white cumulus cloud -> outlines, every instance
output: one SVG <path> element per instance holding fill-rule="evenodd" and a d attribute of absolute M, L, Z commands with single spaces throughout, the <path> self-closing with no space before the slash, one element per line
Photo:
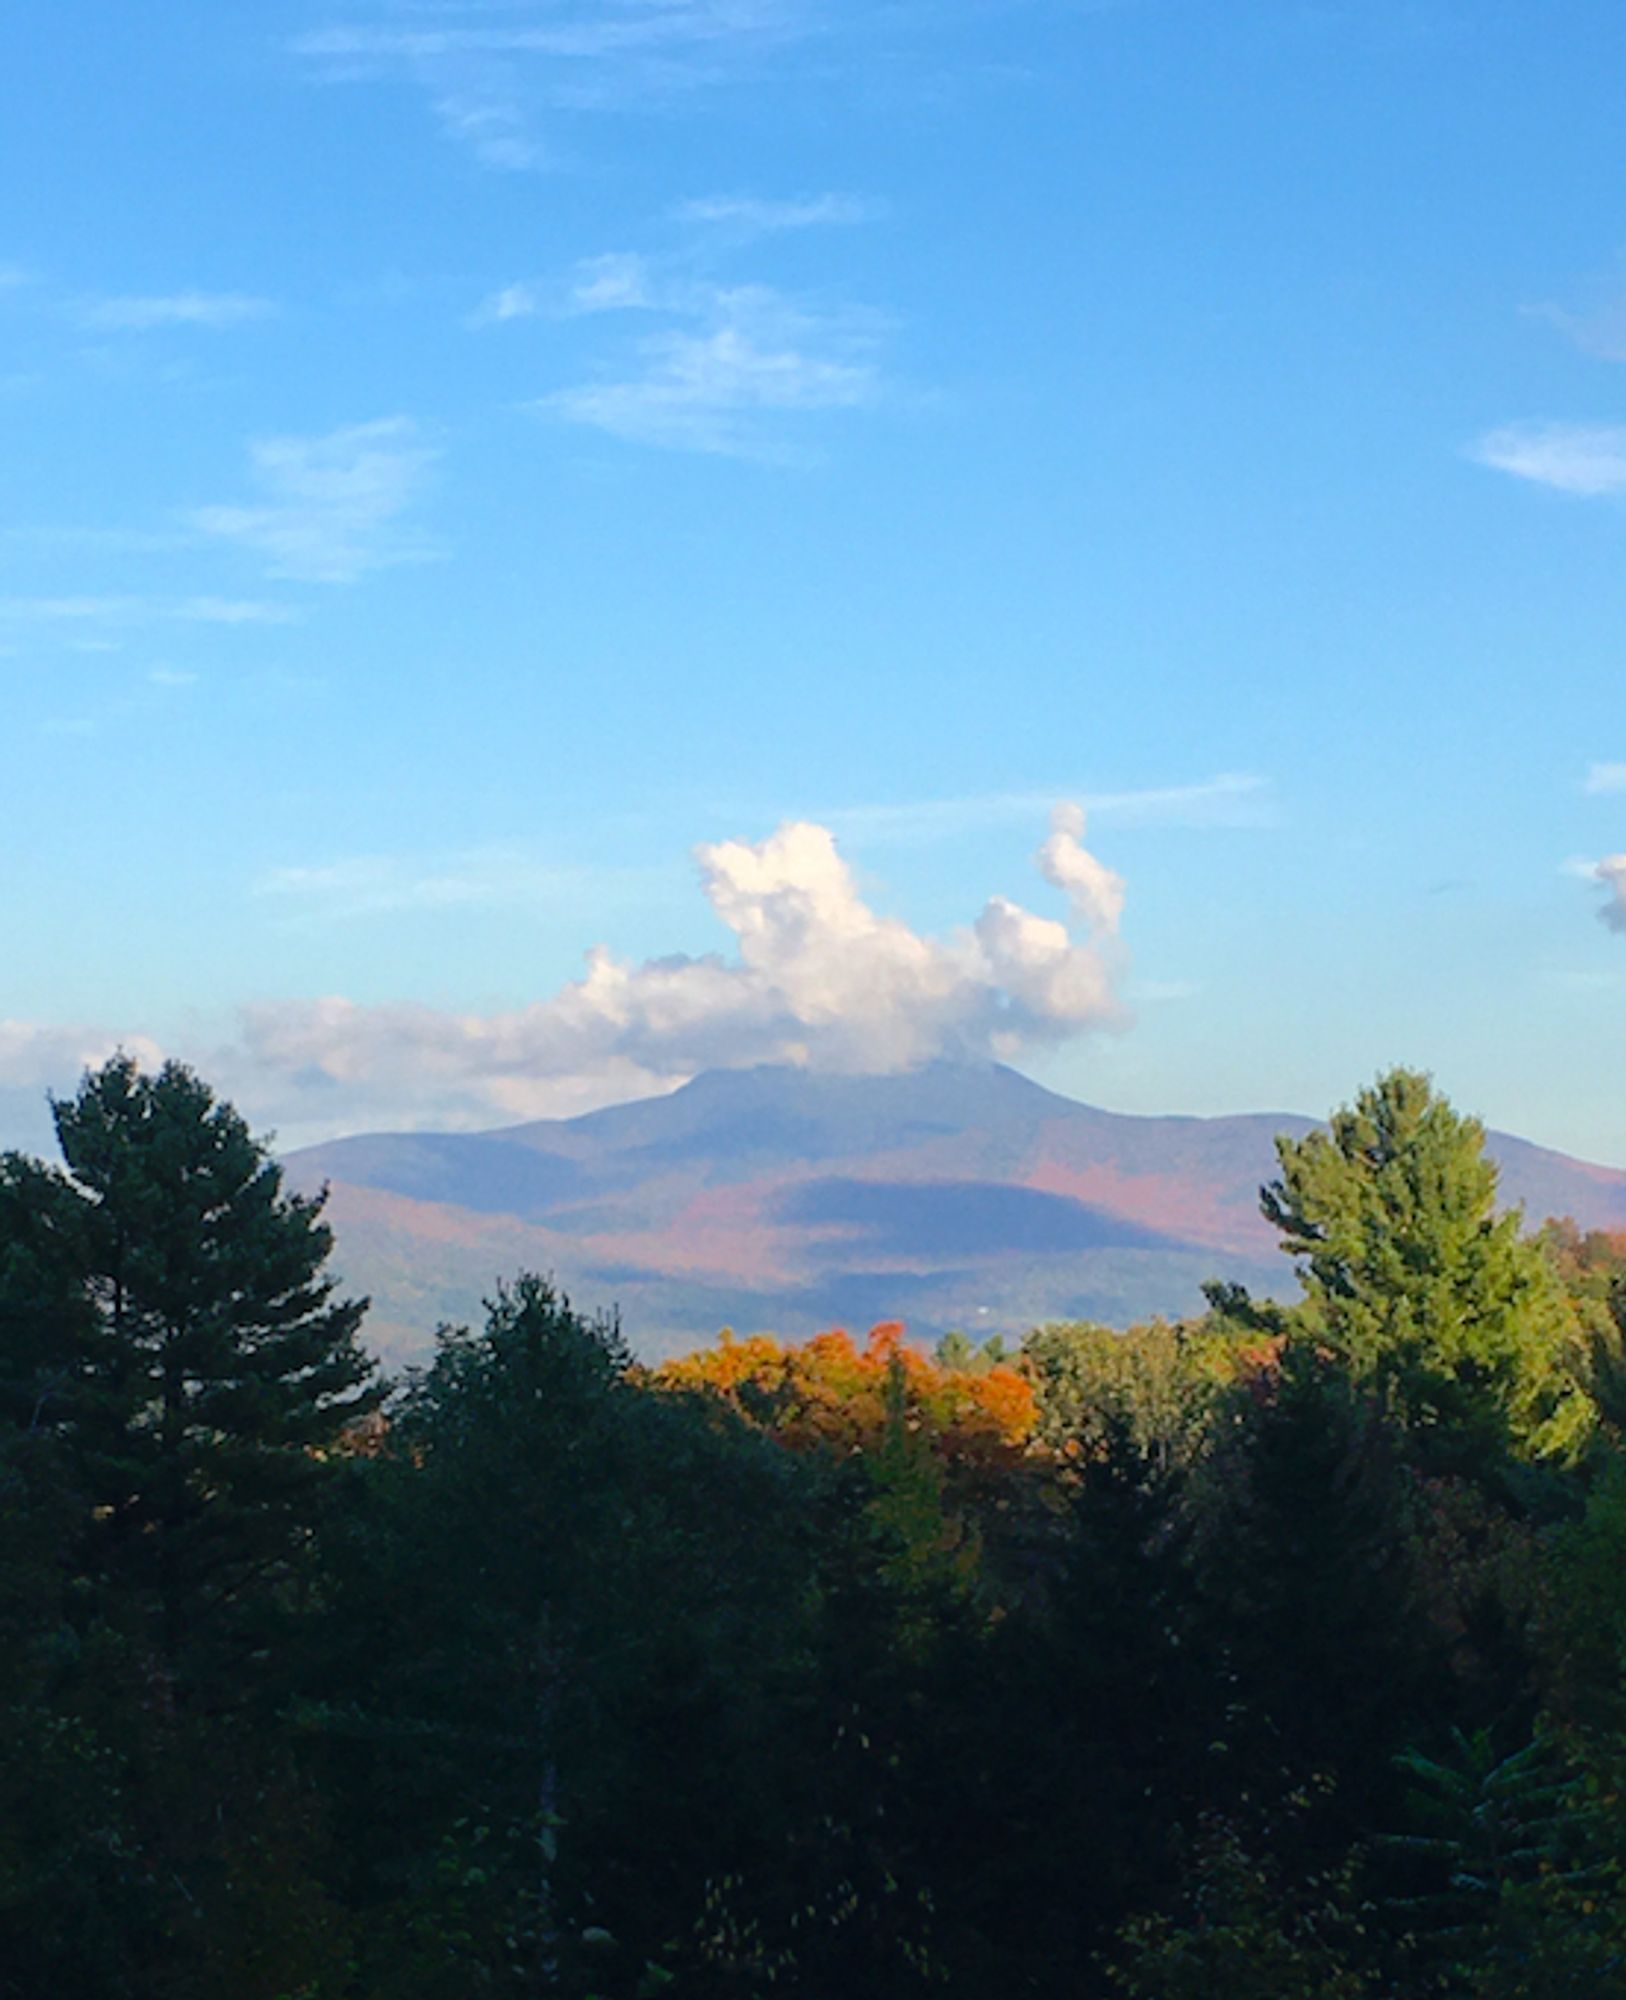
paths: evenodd
<path fill-rule="evenodd" d="M 762 842 L 723 841 L 696 851 L 704 894 L 735 942 L 732 953 L 622 961 L 601 946 L 589 953 L 584 974 L 550 997 L 500 1015 L 457 1013 L 416 1005 L 363 1005 L 342 997 L 260 1004 L 245 1011 L 242 1062 L 259 1095 L 299 1126 L 339 1111 L 351 1129 L 364 1118 L 471 1124 L 546 1115 L 674 1085 L 705 1068 L 780 1062 L 851 1072 L 899 1070 L 939 1057 L 1002 1057 L 1123 1021 L 1117 932 L 1123 885 L 1082 846 L 1082 815 L 1066 807 L 1037 857 L 1041 871 L 1068 894 L 1076 928 L 995 896 L 967 928 L 942 938 L 924 935 L 868 903 L 828 829 L 808 822 L 788 822 Z"/>
<path fill-rule="evenodd" d="M 1091 931 L 1116 932 L 1125 899 L 1125 882 L 1084 847 L 1085 813 L 1081 805 L 1069 803 L 1058 806 L 1053 813 L 1050 834 L 1040 850 L 1040 866 L 1047 880 L 1066 893 L 1080 921 Z"/>
<path fill-rule="evenodd" d="M 85 1069 L 104 1062 L 122 1046 L 145 1066 L 154 1067 L 162 1060 L 160 1049 L 148 1037 L 132 1036 L 120 1039 L 94 1028 L 48 1024 L 0 1017 L 0 1150 L 17 1147 L 39 1156 L 55 1157 L 55 1144 L 47 1096 L 71 1094 Z"/>
<path fill-rule="evenodd" d="M 1084 845 L 1082 812 L 1059 807 L 1034 863 L 1068 901 L 1066 918 L 1038 913 L 1003 895 L 991 896 L 971 922 L 943 936 L 927 935 L 872 906 L 826 826 L 792 820 L 761 841 L 725 840 L 695 850 L 702 891 L 733 942 L 727 951 L 624 961 L 602 945 L 589 950 L 582 975 L 534 1003 L 494 1014 L 416 1004 L 364 1004 L 344 996 L 262 1001 L 243 1007 L 236 1036 L 223 1046 L 179 1050 L 252 1120 L 288 1145 L 376 1126 L 473 1128 L 533 1117 L 571 1115 L 601 1104 L 672 1089 L 703 1069 L 779 1063 L 850 1073 L 902 1071 L 934 1059 L 1004 1059 L 1126 1021 L 1118 929 L 1124 886 Z M 375 910 L 445 906 L 514 895 L 516 883 L 487 856 L 489 866 L 407 879 L 384 864 L 349 864 L 337 871 L 283 870 L 261 882 L 264 894 Z M 0 1021 L 0 1120 L 39 1110 L 45 1088 L 70 1089 L 82 1068 L 124 1045 L 148 1064 L 161 1059 L 150 1038 Z"/>
<path fill-rule="evenodd" d="M 93 1028 L 48 1025 L 0 1017 L 0 1088 L 70 1088 L 85 1068 L 105 1061 L 122 1046 L 140 1062 L 150 1065 L 162 1060 L 156 1044 L 142 1035 L 119 1038 Z"/>

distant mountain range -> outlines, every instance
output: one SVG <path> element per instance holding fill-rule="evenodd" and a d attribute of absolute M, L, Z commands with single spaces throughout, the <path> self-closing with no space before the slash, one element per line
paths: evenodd
<path fill-rule="evenodd" d="M 347 1285 L 372 1295 L 371 1339 L 395 1361 L 423 1354 L 437 1322 L 475 1320 L 496 1279 L 526 1269 L 553 1272 L 580 1306 L 619 1304 L 632 1345 L 650 1359 L 711 1339 L 722 1326 L 796 1335 L 897 1317 L 928 1339 L 952 1327 L 1018 1336 L 1043 1318 L 1090 1317 L 1116 1324 L 1199 1308 L 1201 1280 L 1220 1275 L 1281 1294 L 1293 1290 L 1290 1269 L 1258 1211 L 1258 1186 L 1275 1172 L 1274 1135 L 1311 1129 L 1300 1116 L 1146 1117 L 1111 1114 L 1057 1095 L 1004 1067 L 939 1064 L 898 1076 L 832 1076 L 779 1067 L 706 1073 L 668 1096 L 482 1134 L 376 1133 L 296 1151 L 286 1162 L 294 1186 L 330 1185 L 338 1264 Z M 1523 1204 L 1531 1220 L 1566 1213 L 1587 1227 L 1626 1228 L 1626 1175 L 1495 1133 L 1490 1139 L 1506 1200 Z"/>

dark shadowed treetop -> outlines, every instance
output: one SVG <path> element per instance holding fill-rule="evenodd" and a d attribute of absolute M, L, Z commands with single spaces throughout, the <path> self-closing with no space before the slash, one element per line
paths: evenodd
<path fill-rule="evenodd" d="M 375 1403 L 374 1364 L 357 1339 L 366 1301 L 338 1299 L 325 1265 L 333 1239 L 320 1218 L 323 1198 L 285 1194 L 280 1169 L 236 1112 L 179 1063 L 147 1075 L 123 1054 L 85 1077 L 74 1096 L 53 1105 L 65 1168 L 14 1155 L 0 1159 L 0 1332 L 4 1332 L 6 1403 L 36 1431 L 52 1436 L 88 1509 L 87 1540 L 77 1559 L 174 1671 L 237 1626 L 303 1546 L 324 1477 L 323 1450 Z"/>
<path fill-rule="evenodd" d="M 333 1236 L 320 1219 L 324 1197 L 284 1193 L 280 1168 L 236 1111 L 190 1070 L 174 1061 L 148 1076 L 122 1054 L 85 1078 L 75 1096 L 52 1105 L 67 1174 L 56 1178 L 91 1299 L 116 1350 L 132 1403 L 148 1402 L 172 1444 L 190 1432 L 245 1433 L 263 1445 L 320 1444 L 369 1404 L 366 1382 L 374 1367 L 355 1339 L 367 1302 L 334 1300 L 335 1282 L 324 1270 Z"/>

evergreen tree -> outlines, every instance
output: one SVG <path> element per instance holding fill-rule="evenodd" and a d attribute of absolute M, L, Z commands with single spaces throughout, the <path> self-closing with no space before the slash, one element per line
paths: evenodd
<path fill-rule="evenodd" d="M 1136 1437 L 1129 1416 L 1109 1412 L 1099 1439 L 1080 1467 L 1065 1555 L 1041 1632 L 1048 1687 L 1047 1722 L 1028 1737 L 1025 1773 L 1013 1782 L 1018 1794 L 1035 1784 L 1054 1789 L 1052 1830 L 1045 1841 L 1049 1912 L 1034 1911 L 1035 1924 L 1060 1924 L 1076 1955 L 1088 1954 L 1136 1903 L 1164 1886 L 1173 1829 L 1198 1807 L 1210 1778 L 1208 1749 L 1221 1697 L 1202 1643 L 1183 1475 L 1171 1471 L 1157 1441 Z"/>
<path fill-rule="evenodd" d="M 1458 1114 L 1421 1073 L 1396 1068 L 1302 1139 L 1278 1138 L 1281 1174 L 1261 1191 L 1261 1208 L 1298 1264 L 1306 1301 L 1274 1322 L 1332 1354 L 1414 1434 L 1431 1434 L 1448 1463 L 1474 1464 L 1510 1445 L 1538 1454 L 1562 1453 L 1580 1445 L 1591 1422 L 1592 1406 L 1583 1388 L 1584 1351 L 1573 1310 L 1543 1245 L 1523 1235 L 1520 1215 L 1496 1211 L 1497 1177 L 1478 1121 Z M 1228 1313 L 1268 1320 L 1236 1287 L 1215 1287 L 1212 1302 Z"/>
<path fill-rule="evenodd" d="M 1202 1801 L 1216 1716 L 1212 1663 L 1197 1641 L 1195 1586 L 1179 1476 L 1166 1473 L 1120 1412 L 1109 1412 L 1085 1452 L 1053 1466 L 1046 1544 L 1020 1595 L 996 1607 L 976 1647 L 952 1657 L 935 1690 L 941 1736 L 958 1724 L 957 1754 L 926 1760 L 913 1783 L 929 1795 L 931 1880 L 943 1912 L 965 1992 L 1067 1997 L 1094 1991 L 1080 1975 L 1129 1912 L 1167 1892 L 1178 1825 Z"/>
<path fill-rule="evenodd" d="M 309 1529 L 324 1449 L 375 1402 L 373 1364 L 356 1339 L 366 1301 L 339 1300 L 324 1266 L 332 1245 L 319 1198 L 284 1193 L 281 1171 L 238 1114 L 187 1068 L 173 1062 L 151 1076 L 122 1054 L 85 1078 L 75 1096 L 53 1105 L 64 1170 L 12 1155 L 0 1162 L 0 1330 L 6 1341 L 5 1387 L 14 1418 L 52 1430 L 69 1459 L 88 1511 L 81 1568 L 139 1626 L 169 1675 L 191 1673 L 261 1586 L 275 1581 Z"/>
<path fill-rule="evenodd" d="M 1395 1461 L 1392 1434 L 1332 1360 L 1305 1347 L 1296 1347 L 1233 1393 L 1231 1422 L 1203 1471 L 1199 1557 L 1214 1665 L 1226 1687 L 1227 1711 L 1216 1746 L 1237 1798 L 1267 1804 L 1304 1792 L 1301 1840 L 1341 1840 L 1360 1828 L 1392 1790 L 1391 1759 L 1429 1702 L 1433 1677 L 1410 1543 L 1410 1478 Z"/>
<path fill-rule="evenodd" d="M 291 1617 L 312 1574 L 309 1545 L 334 1468 L 323 1458 L 347 1424 L 372 1405 L 371 1364 L 355 1339 L 363 1305 L 335 1300 L 320 1201 L 283 1194 L 280 1172 L 234 1111 L 177 1064 L 151 1077 L 120 1056 L 54 1107 L 64 1165 L 0 1157 L 0 1899 L 0 1992 L 85 1992 L 147 2000 L 312 1991 L 315 1969 L 344 1959 L 343 1925 L 319 1888 L 322 1816 L 278 1712 L 296 1691 L 298 1660 Z"/>
<path fill-rule="evenodd" d="M 348 1900 L 366 1912 L 368 1986 L 404 2000 L 459 2000 L 473 1992 L 631 1994 L 650 1958 L 694 1951 L 723 1878 L 774 1865 L 773 1842 L 785 1825 L 787 1744 L 802 1728 L 787 1687 L 803 1677 L 811 1606 L 807 1513 L 811 1468 L 706 1398 L 651 1388 L 633 1367 L 613 1318 L 579 1314 L 546 1279 L 524 1274 L 492 1299 L 483 1328 L 442 1330 L 431 1366 L 407 1378 L 377 1455 L 349 1467 L 349 1503 L 326 1537 L 333 1606 L 320 1726 L 345 1849 L 355 1857 Z"/>
<path fill-rule="evenodd" d="M 1407 1803 L 1414 1830 L 1382 1841 L 1378 1858 L 1405 1881 L 1405 1893 L 1390 1897 L 1386 1910 L 1413 1974 L 1425 1978 L 1430 1990 L 1478 2000 L 1564 2000 L 1583 1993 L 1601 2000 L 1626 1996 L 1626 1935 L 1621 1916 L 1621 1864 L 1610 1813 L 1554 1744 L 1539 1736 L 1508 1756 L 1500 1755 L 1490 1732 L 1453 1731 L 1441 1757 L 1408 1751 L 1399 1762 L 1414 1783 Z"/>

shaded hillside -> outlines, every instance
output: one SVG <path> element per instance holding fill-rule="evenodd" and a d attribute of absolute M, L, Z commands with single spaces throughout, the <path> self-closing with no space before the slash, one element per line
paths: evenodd
<path fill-rule="evenodd" d="M 1273 1136 L 1309 1129 L 1310 1119 L 1272 1114 L 1214 1118 L 1121 1116 L 1073 1102 L 1003 1067 L 938 1064 L 900 1077 L 829 1076 L 778 1068 L 706 1073 L 672 1095 L 483 1134 L 375 1134 L 339 1141 L 293 1154 L 287 1164 L 298 1185 L 331 1184 L 339 1263 L 348 1281 L 375 1297 L 374 1337 L 397 1358 L 422 1350 L 438 1319 L 470 1320 L 497 1277 L 526 1267 L 553 1271 L 583 1302 L 620 1301 L 634 1344 L 651 1357 L 688 1347 L 726 1324 L 798 1335 L 832 1324 L 902 1316 L 923 1336 L 956 1326 L 1016 1333 L 1043 1317 L 1093 1316 L 1114 1323 L 1197 1308 L 1203 1278 L 1219 1275 L 1282 1291 L 1289 1277 L 1256 1205 L 1258 1185 L 1274 1171 Z M 1535 1218 L 1566 1212 L 1588 1227 L 1626 1227 L 1626 1175 L 1495 1134 L 1504 1194 Z"/>

